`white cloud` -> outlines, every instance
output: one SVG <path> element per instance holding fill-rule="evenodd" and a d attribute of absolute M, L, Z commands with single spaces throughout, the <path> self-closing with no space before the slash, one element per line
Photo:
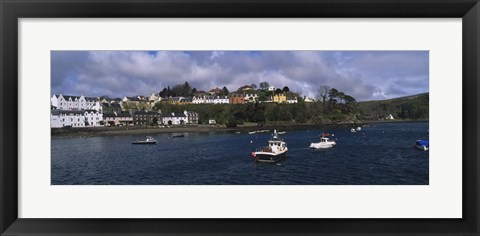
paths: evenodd
<path fill-rule="evenodd" d="M 181 84 L 187 81 L 199 90 L 208 90 L 212 88 L 226 86 L 231 92 L 244 85 L 266 81 L 279 88 L 287 87 L 306 96 L 315 97 L 318 87 L 325 85 L 336 88 L 360 100 L 387 98 L 404 93 L 406 95 L 428 91 L 428 52 L 367 52 L 295 51 L 262 51 L 258 52 L 242 51 L 195 51 L 191 52 L 171 51 L 148 52 L 140 51 L 53 51 L 52 56 L 52 93 L 75 94 L 83 94 L 91 96 L 107 95 L 117 97 L 147 94 L 160 91 L 163 87 Z"/>

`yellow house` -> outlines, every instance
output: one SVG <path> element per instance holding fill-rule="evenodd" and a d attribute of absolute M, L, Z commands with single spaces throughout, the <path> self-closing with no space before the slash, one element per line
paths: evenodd
<path fill-rule="evenodd" d="M 278 95 L 274 95 L 273 100 L 273 102 L 280 103 L 285 103 L 287 102 L 287 98 L 286 95 L 282 94 L 276 94 Z"/>

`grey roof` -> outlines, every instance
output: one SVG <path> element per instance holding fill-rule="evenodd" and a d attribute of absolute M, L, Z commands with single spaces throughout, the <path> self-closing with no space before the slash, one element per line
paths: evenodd
<path fill-rule="evenodd" d="M 81 96 L 76 96 L 66 95 L 58 94 L 60 95 L 54 95 L 58 98 L 61 95 L 66 99 L 64 100 L 68 100 L 67 101 L 71 99 L 73 101 L 80 99 Z M 99 100 L 98 98 L 94 97 L 88 97 L 84 96 L 85 100 L 89 102 L 94 102 Z"/>
<path fill-rule="evenodd" d="M 103 116 L 104 118 L 109 117 L 115 117 L 115 114 L 111 113 L 103 113 Z"/>
<path fill-rule="evenodd" d="M 191 102 L 192 100 L 192 98 L 180 98 L 180 100 L 178 101 L 185 102 Z"/>
<path fill-rule="evenodd" d="M 84 111 L 80 110 L 52 110 L 51 113 L 52 115 L 69 114 L 84 114 Z"/>
<path fill-rule="evenodd" d="M 130 101 L 144 101 L 142 100 L 137 97 L 128 97 L 126 98 Z"/>
<path fill-rule="evenodd" d="M 133 117 L 128 113 L 119 113 L 116 115 L 113 113 L 103 113 L 103 117 Z"/>
<path fill-rule="evenodd" d="M 102 103 L 102 106 L 105 107 L 117 108 L 121 108 L 120 104 L 116 103 Z"/>
<path fill-rule="evenodd" d="M 228 99 L 228 96 L 208 96 L 207 99 Z"/>
<path fill-rule="evenodd" d="M 185 114 L 181 113 L 176 113 L 172 114 L 171 113 L 163 115 L 163 117 L 186 117 Z"/>
<path fill-rule="evenodd" d="M 121 113 L 117 114 L 117 117 L 132 117 L 131 114 L 127 113 Z"/>

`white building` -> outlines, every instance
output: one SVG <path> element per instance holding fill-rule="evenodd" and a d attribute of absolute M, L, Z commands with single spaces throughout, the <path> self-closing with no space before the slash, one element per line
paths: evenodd
<path fill-rule="evenodd" d="M 60 94 L 61 95 L 53 95 L 51 98 L 51 105 L 55 107 L 60 110 L 96 110 L 100 112 L 101 114 L 101 107 L 100 100 L 97 98 L 81 96 L 68 96 Z"/>
<path fill-rule="evenodd" d="M 161 101 L 161 97 L 157 94 L 153 93 L 149 96 L 148 101 L 151 102 L 156 103 Z"/>
<path fill-rule="evenodd" d="M 186 111 L 185 109 L 184 114 L 187 118 L 187 124 L 198 124 L 199 118 L 199 116 L 197 112 L 191 111 Z"/>
<path fill-rule="evenodd" d="M 172 114 L 167 114 L 162 117 L 162 123 L 168 125 L 180 125 L 187 124 L 188 120 L 186 115 L 184 114 L 180 114 L 170 113 Z"/>
<path fill-rule="evenodd" d="M 269 86 L 268 89 L 268 91 L 275 91 L 276 89 L 276 87 L 274 86 Z"/>
<path fill-rule="evenodd" d="M 254 102 L 258 101 L 258 95 L 256 94 L 247 94 L 249 93 L 245 94 L 245 102 Z"/>
<path fill-rule="evenodd" d="M 216 96 L 215 98 L 214 96 L 213 103 L 214 104 L 229 104 L 229 100 L 228 96 Z"/>
<path fill-rule="evenodd" d="M 395 118 L 391 115 L 393 114 L 388 114 L 390 115 L 385 118 L 388 120 L 394 120 Z"/>
<path fill-rule="evenodd" d="M 205 103 L 208 104 L 229 104 L 229 100 L 228 96 L 209 96 L 205 98 Z"/>
<path fill-rule="evenodd" d="M 102 124 L 103 118 L 103 114 L 102 114 L 95 110 L 86 110 L 82 111 L 74 110 L 60 110 L 56 109 L 51 111 L 51 128 L 56 128 L 71 127 L 75 128 L 82 127 L 99 127 L 103 126 Z"/>
<path fill-rule="evenodd" d="M 289 104 L 293 104 L 298 103 L 297 97 L 292 97 L 294 98 L 287 98 L 286 103 Z"/>
<path fill-rule="evenodd" d="M 212 96 L 208 96 L 206 97 L 205 98 L 205 103 L 208 104 L 213 104 L 214 102 L 214 98 L 216 97 Z"/>
<path fill-rule="evenodd" d="M 304 100 L 304 102 L 315 102 L 315 100 L 311 98 L 307 97 L 305 97 Z"/>
<path fill-rule="evenodd" d="M 192 100 L 192 104 L 205 104 L 206 102 L 206 97 L 204 96 L 193 96 Z"/>
<path fill-rule="evenodd" d="M 51 128 L 56 128 L 71 127 L 75 128 L 80 127 L 85 127 L 85 118 L 84 113 L 83 111 L 69 110 L 52 110 L 51 113 Z"/>
<path fill-rule="evenodd" d="M 214 119 L 209 119 L 209 121 L 208 121 L 210 125 L 215 125 L 216 124 L 216 120 Z"/>
<path fill-rule="evenodd" d="M 104 126 L 102 125 L 103 121 L 103 114 L 99 112 L 96 110 L 85 110 L 84 113 L 84 117 L 85 125 L 89 127 L 95 127 Z"/>

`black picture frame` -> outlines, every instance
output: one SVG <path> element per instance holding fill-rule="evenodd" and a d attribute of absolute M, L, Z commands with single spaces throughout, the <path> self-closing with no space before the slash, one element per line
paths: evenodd
<path fill-rule="evenodd" d="M 350 235 L 479 235 L 480 228 L 479 213 L 479 138 L 479 82 L 480 6 L 477 0 L 370 0 L 366 1 L 350 0 L 222 0 L 145 0 L 141 1 L 129 0 L 114 1 L 72 0 L 0 0 L 1 31 L 0 126 L 0 235 L 9 235 L 184 235 L 198 234 L 211 235 Z M 256 17 L 306 17 L 310 18 L 325 17 L 372 17 L 403 18 L 407 17 L 462 18 L 463 61 L 462 96 L 463 182 L 463 217 L 459 219 L 22 219 L 18 219 L 18 130 L 18 64 L 18 18 L 39 18 L 80 17 L 118 18 L 129 17 L 240 17 L 245 18 Z"/>

